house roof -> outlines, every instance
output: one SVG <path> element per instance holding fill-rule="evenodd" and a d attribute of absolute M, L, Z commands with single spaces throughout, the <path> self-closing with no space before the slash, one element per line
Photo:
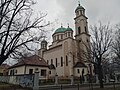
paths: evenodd
<path fill-rule="evenodd" d="M 1 66 L 1 68 L 6 69 L 10 67 L 8 64 L 1 64 L 0 68 Z"/>
<path fill-rule="evenodd" d="M 26 65 L 27 66 L 37 66 L 44 67 L 48 67 L 48 66 L 45 60 L 37 55 L 33 55 L 33 56 L 23 58 L 19 60 L 19 62 L 14 65 L 8 68 L 13 68 Z"/>
<path fill-rule="evenodd" d="M 74 66 L 74 68 L 81 67 L 79 68 L 86 67 L 84 68 L 88 67 L 82 62 L 77 62 Z"/>

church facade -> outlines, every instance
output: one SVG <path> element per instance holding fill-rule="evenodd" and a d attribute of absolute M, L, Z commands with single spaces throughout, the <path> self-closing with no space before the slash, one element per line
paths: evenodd
<path fill-rule="evenodd" d="M 89 61 L 86 55 L 85 56 L 85 52 L 87 52 L 87 50 L 88 49 L 85 47 L 90 45 L 90 37 L 88 29 L 88 24 L 87 19 L 88 19 L 85 14 L 85 9 L 79 4 L 75 10 L 75 13 L 76 15 L 74 19 L 75 21 L 75 30 L 74 30 L 68 26 L 66 28 L 62 26 L 55 31 L 52 36 L 52 38 L 53 40 L 51 45 L 50 45 L 48 49 L 47 42 L 45 39 L 41 42 L 41 47 L 38 54 L 40 57 L 44 58 L 47 63 L 49 66 L 49 70 L 48 74 L 47 74 L 50 79 L 56 75 L 61 78 L 69 78 L 72 74 L 75 77 L 79 77 L 83 75 L 91 74 L 93 73 L 93 69 L 92 65 Z M 73 32 L 75 31 L 75 36 L 73 36 Z"/>

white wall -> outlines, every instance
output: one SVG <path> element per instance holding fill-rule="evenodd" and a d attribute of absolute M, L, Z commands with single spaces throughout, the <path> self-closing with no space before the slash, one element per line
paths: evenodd
<path fill-rule="evenodd" d="M 82 76 L 82 70 L 84 69 L 84 75 L 87 75 L 88 73 L 88 69 L 86 68 L 81 68 L 77 67 L 77 68 L 74 68 L 74 70 L 75 76 L 80 77 L 81 74 Z M 77 70 L 78 70 L 79 68 L 80 73 L 79 74 Z"/>
<path fill-rule="evenodd" d="M 49 66 L 51 63 L 51 59 L 53 59 L 53 63 L 56 68 L 56 57 L 57 59 L 57 64 L 56 73 L 60 76 L 64 76 L 64 66 L 61 67 L 61 57 L 63 57 L 63 63 L 64 61 L 64 55 L 62 46 L 59 46 L 59 47 L 52 49 L 43 53 L 45 54 L 43 56 L 46 61 L 49 60 Z"/>
<path fill-rule="evenodd" d="M 44 67 L 36 66 L 26 66 L 26 73 L 25 70 L 25 66 L 21 66 L 19 67 L 14 68 L 10 69 L 9 70 L 9 76 L 10 74 L 10 70 L 14 70 L 15 72 L 14 76 L 15 75 L 28 74 L 29 74 L 29 69 L 33 69 L 33 75 L 35 72 L 36 68 L 38 68 L 39 74 L 41 78 L 47 78 L 48 76 L 48 67 Z M 47 77 L 41 76 L 41 71 L 42 69 L 46 70 L 46 76 Z M 17 69 L 17 74 L 16 72 Z"/>

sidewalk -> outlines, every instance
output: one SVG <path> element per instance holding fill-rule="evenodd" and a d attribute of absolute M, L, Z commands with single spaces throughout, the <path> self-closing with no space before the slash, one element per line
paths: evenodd
<path fill-rule="evenodd" d="M 95 90 L 96 87 L 98 89 L 99 88 L 99 84 L 93 84 L 93 85 L 91 88 L 88 84 L 86 85 L 87 84 L 81 85 L 76 85 L 78 84 L 72 85 L 68 84 L 65 84 L 61 85 L 50 85 L 40 86 L 39 89 L 42 90 L 90 90 L 93 86 L 94 89 L 92 90 Z M 105 88 L 114 88 L 114 87 L 111 83 L 111 86 L 110 84 L 108 85 L 104 85 Z M 119 85 L 115 85 L 115 87 L 119 87 L 120 87 L 120 83 Z"/>
<path fill-rule="evenodd" d="M 105 86 L 105 88 L 105 89 L 100 89 L 99 86 L 99 84 L 93 84 L 93 88 L 93 89 L 92 88 L 92 87 L 89 86 L 89 84 L 81 84 L 83 85 L 76 84 L 72 85 L 68 84 L 58 85 L 48 85 L 40 86 L 39 89 L 40 90 L 108 90 L 110 89 L 106 89 L 106 88 L 112 88 L 110 90 L 115 90 L 114 89 L 114 87 L 112 83 L 110 84 L 103 85 Z M 5 87 L 0 87 L 0 90 L 31 90 L 33 89 L 23 88 L 15 85 L 11 85 L 8 87 L 9 86 L 6 87 L 5 85 L 8 85 L 6 84 L 3 86 Z M 120 87 L 120 84 L 116 84 L 115 87 Z M 120 90 L 120 89 L 116 89 L 119 90 Z"/>

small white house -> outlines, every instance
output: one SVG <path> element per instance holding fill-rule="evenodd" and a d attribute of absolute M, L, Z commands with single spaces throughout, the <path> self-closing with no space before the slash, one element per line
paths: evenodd
<path fill-rule="evenodd" d="M 36 55 L 34 55 L 29 57 L 23 58 L 16 64 L 10 67 L 9 68 L 9 75 L 21 75 L 30 74 L 34 74 L 36 70 L 39 71 L 39 77 L 42 78 L 47 78 L 48 76 L 48 69 L 49 71 L 48 66 L 44 59 Z"/>

